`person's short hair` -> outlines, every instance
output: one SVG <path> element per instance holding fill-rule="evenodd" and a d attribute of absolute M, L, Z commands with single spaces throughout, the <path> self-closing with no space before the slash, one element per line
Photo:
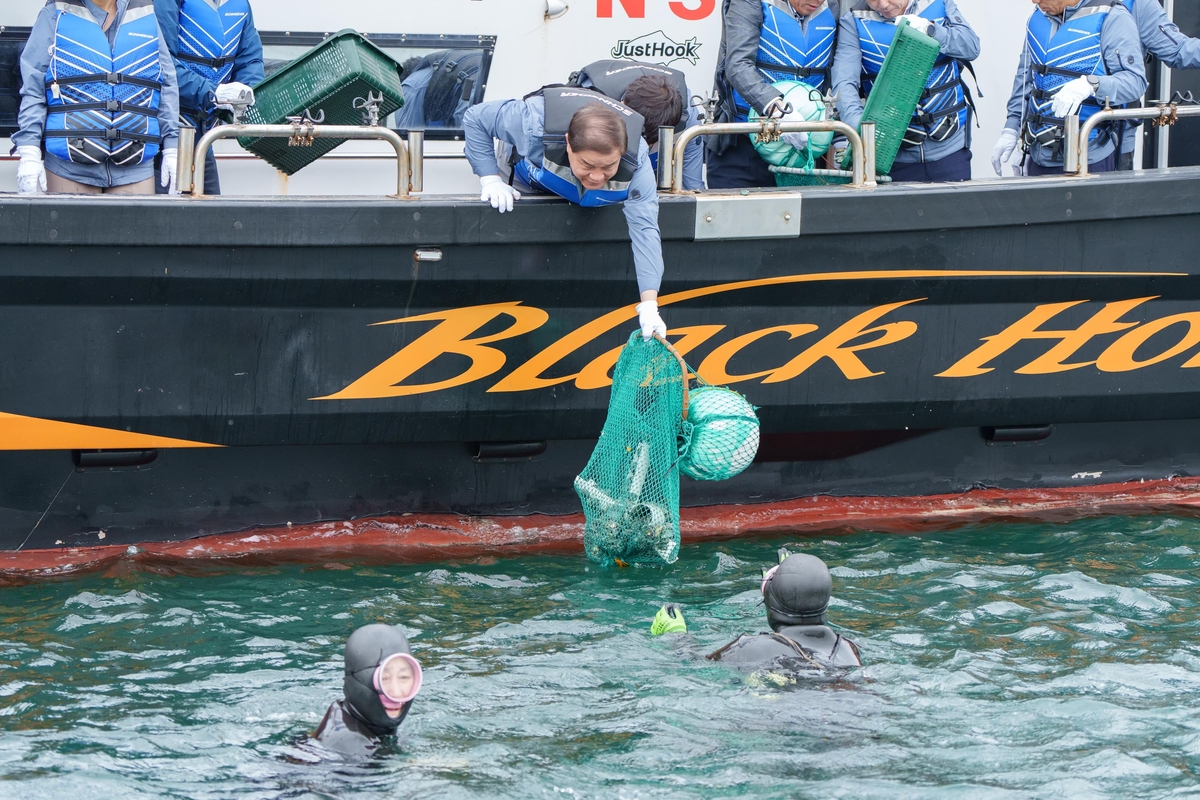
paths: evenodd
<path fill-rule="evenodd" d="M 587 151 L 605 153 L 616 151 L 624 155 L 628 148 L 628 130 L 625 122 L 617 112 L 599 103 L 590 103 L 574 113 L 570 122 L 567 133 L 567 141 L 574 153 Z"/>
<path fill-rule="evenodd" d="M 645 118 L 644 136 L 648 145 L 653 146 L 657 143 L 660 127 L 675 127 L 684 115 L 684 99 L 668 79 L 660 75 L 642 76 L 630 83 L 624 95 L 621 99 L 624 104 Z"/>

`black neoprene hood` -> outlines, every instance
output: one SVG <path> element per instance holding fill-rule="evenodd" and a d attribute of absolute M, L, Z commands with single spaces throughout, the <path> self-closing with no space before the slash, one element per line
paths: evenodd
<path fill-rule="evenodd" d="M 352 633 L 345 645 L 344 692 L 347 710 L 379 737 L 394 733 L 412 707 L 412 701 L 406 703 L 399 717 L 394 719 L 388 716 L 373 685 L 374 670 L 385 658 L 398 653 L 412 654 L 405 634 L 398 628 L 384 624 L 372 624 L 361 627 Z"/>
<path fill-rule="evenodd" d="M 764 596 L 769 625 L 774 629 L 795 625 L 819 625 L 824 623 L 832 588 L 832 581 L 828 568 L 822 560 L 814 556 L 805 554 L 794 554 L 785 558 L 767 584 Z"/>

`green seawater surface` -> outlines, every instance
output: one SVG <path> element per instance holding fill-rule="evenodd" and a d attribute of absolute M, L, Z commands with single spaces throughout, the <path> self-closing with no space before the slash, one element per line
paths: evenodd
<path fill-rule="evenodd" d="M 0 796 L 18 798 L 596 797 L 1028 798 L 1200 796 L 1199 521 L 1148 517 L 1099 519 L 1065 525 L 998 525 L 910 537 L 865 532 L 837 537 L 748 539 L 684 546 L 678 564 L 666 569 L 601 570 L 572 555 L 482 559 L 419 565 L 225 566 L 171 575 L 136 570 L 0 589 Z M 701 657 L 741 633 L 766 627 L 759 592 L 760 572 L 782 544 L 818 555 L 828 562 L 836 580 L 830 620 L 859 644 L 867 667 L 842 679 L 789 682 L 772 673 L 738 673 Z M 302 740 L 340 692 L 342 643 L 354 627 L 377 620 L 403 626 L 425 668 L 425 685 L 396 743 L 366 762 L 339 761 Z M 691 630 L 687 636 L 654 638 L 647 633 L 653 612 L 666 600 L 683 604 Z"/>

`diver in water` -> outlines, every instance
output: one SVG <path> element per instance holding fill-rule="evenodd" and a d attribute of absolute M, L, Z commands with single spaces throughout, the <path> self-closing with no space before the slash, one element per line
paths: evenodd
<path fill-rule="evenodd" d="M 392 736 L 410 711 L 413 700 L 421 688 L 422 672 L 419 662 L 413 657 L 406 637 L 398 628 L 383 624 L 370 624 L 355 630 L 346 642 L 344 658 L 344 699 L 335 701 L 330 705 L 313 738 L 325 747 L 343 754 L 365 756 L 371 755 L 384 737 Z"/>
<path fill-rule="evenodd" d="M 779 564 L 764 574 L 761 588 L 771 633 L 745 634 L 706 657 L 712 660 L 738 665 L 753 666 L 782 661 L 809 669 L 849 668 L 862 666 L 857 646 L 824 624 L 832 588 L 832 580 L 826 564 L 815 556 L 804 554 L 790 554 L 781 549 Z"/>

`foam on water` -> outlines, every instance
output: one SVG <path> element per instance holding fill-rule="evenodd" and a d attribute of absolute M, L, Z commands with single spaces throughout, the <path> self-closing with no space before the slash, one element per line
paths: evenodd
<path fill-rule="evenodd" d="M 1068 526 L 994 526 L 923 537 L 859 534 L 831 540 L 775 538 L 683 547 L 678 564 L 666 569 L 588 570 L 582 556 L 476 560 L 420 566 L 233 567 L 187 576 L 137 573 L 3 589 L 0 638 L 0 796 L 63 797 L 757 797 L 978 798 L 1179 796 L 1197 792 L 1200 766 L 1200 609 L 1195 592 L 1200 525 L 1188 519 L 1102 519 Z M 813 682 L 770 673 L 738 674 L 702 658 L 739 633 L 764 628 L 757 585 L 781 545 L 819 555 L 834 569 L 833 620 L 861 646 L 867 668 L 842 680 Z M 369 763 L 337 762 L 302 741 L 341 690 L 341 644 L 354 627 L 379 620 L 403 626 L 425 668 L 425 686 L 396 744 Z M 647 629 L 656 607 L 668 601 L 685 605 L 690 634 L 653 639 Z"/>

